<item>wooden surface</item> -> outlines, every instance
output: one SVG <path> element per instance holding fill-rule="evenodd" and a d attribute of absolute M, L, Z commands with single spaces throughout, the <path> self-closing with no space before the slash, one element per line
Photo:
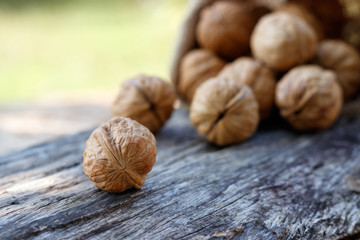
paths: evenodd
<path fill-rule="evenodd" d="M 242 144 L 223 148 L 219 148 L 209 144 L 195 132 L 183 110 L 177 110 L 167 124 L 157 136 L 158 146 L 157 162 L 141 190 L 129 190 L 121 194 L 112 194 L 96 189 L 82 171 L 82 153 L 90 131 L 71 136 L 0 157 L 0 239 L 21 239 L 26 238 L 49 239 L 67 239 L 71 238 L 84 239 L 224 239 L 358 239 L 360 226 L 360 118 L 343 118 L 330 130 L 316 134 L 296 134 L 280 124 L 262 127 L 252 139 Z"/>

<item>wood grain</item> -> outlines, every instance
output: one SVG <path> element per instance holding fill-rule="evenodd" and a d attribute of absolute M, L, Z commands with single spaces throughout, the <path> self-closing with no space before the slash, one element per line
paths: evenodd
<path fill-rule="evenodd" d="M 292 132 L 280 122 L 262 127 L 254 137 L 243 144 L 222 148 L 211 145 L 198 135 L 190 123 L 184 110 L 177 110 L 169 121 L 157 136 L 158 155 L 157 161 L 144 186 L 139 190 L 129 190 L 121 194 L 112 194 L 98 190 L 82 172 L 82 153 L 90 131 L 81 133 L 0 157 L 0 239 L 50 239 L 110 239 L 262 239 L 355 239 L 360 230 L 360 193 L 349 187 L 349 178 L 354 183 L 360 174 L 360 117 L 344 117 L 330 130 L 316 134 L 301 134 Z"/>

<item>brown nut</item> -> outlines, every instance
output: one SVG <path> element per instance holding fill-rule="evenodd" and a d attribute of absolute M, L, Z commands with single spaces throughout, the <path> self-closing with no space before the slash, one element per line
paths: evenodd
<path fill-rule="evenodd" d="M 200 18 L 196 31 L 197 39 L 201 47 L 208 49 L 216 53 L 223 58 L 231 60 L 240 56 L 249 50 L 250 36 L 254 26 L 254 19 L 250 12 L 248 5 L 239 3 L 232 1 L 218 1 L 201 11 Z"/>
<path fill-rule="evenodd" d="M 341 40 L 327 40 L 322 42 L 321 42 L 318 48 L 316 62 L 323 67 L 329 69 L 334 70 L 337 75 L 337 78 L 343 91 L 344 99 L 346 100 L 350 99 L 356 95 L 360 88 L 360 58 L 359 54 L 355 48 Z"/>
<path fill-rule="evenodd" d="M 337 82 L 335 73 L 332 71 L 325 70 L 316 65 L 308 65 L 304 66 L 300 66 L 293 69 L 289 72 L 281 79 L 276 88 L 276 103 L 280 111 L 280 113 L 294 129 L 303 131 L 314 130 L 322 130 L 328 128 L 338 118 L 343 102 L 341 88 Z"/>
<path fill-rule="evenodd" d="M 189 102 L 191 102 L 196 89 L 204 82 L 210 78 L 215 76 L 219 73 L 226 63 L 226 62 L 219 58 L 210 51 L 202 49 L 197 49 L 191 51 L 185 55 L 181 62 L 180 67 L 178 89 L 180 94 Z"/>
<path fill-rule="evenodd" d="M 257 128 L 259 120 L 258 104 L 250 88 L 232 80 L 217 78 L 212 78 L 204 83 L 197 89 L 192 103 L 190 109 L 190 119 L 201 135 L 206 136 L 209 141 L 221 146 L 238 143 L 251 137 Z"/>
<path fill-rule="evenodd" d="M 292 15 L 300 18 L 307 22 L 308 25 L 312 27 L 315 31 L 317 35 L 318 39 L 323 39 L 324 35 L 324 34 L 321 23 L 319 21 L 315 16 L 302 5 L 294 3 L 287 3 L 285 4 L 280 6 L 276 11 L 288 13 Z"/>
<path fill-rule="evenodd" d="M 85 173 L 95 185 L 99 189 L 111 192 L 122 192 L 130 188 L 134 187 L 138 189 L 144 184 L 146 178 L 146 174 L 150 172 L 156 160 L 156 141 L 154 136 L 147 128 L 135 121 L 128 118 L 116 117 L 104 123 L 99 127 L 93 131 L 86 143 L 86 148 L 83 154 L 83 168 Z"/>
<path fill-rule="evenodd" d="M 344 9 L 342 5 L 339 0 L 315 0 L 317 1 L 311 0 L 289 0 L 292 2 L 300 4 L 307 8 L 318 20 L 321 25 L 324 32 L 325 38 L 340 38 L 342 34 L 343 28 L 346 21 L 346 18 L 344 14 Z M 347 2 L 346 0 L 342 2 Z"/>
<path fill-rule="evenodd" d="M 315 54 L 317 47 L 317 39 L 316 34 L 312 28 L 303 20 L 286 13 L 280 12 L 269 14 L 260 19 L 259 23 L 256 26 L 251 38 L 251 48 L 255 58 L 263 62 L 272 68 L 279 71 L 285 71 L 299 64 L 304 63 L 312 58 Z"/>
<path fill-rule="evenodd" d="M 159 78 L 142 75 L 140 75 L 124 82 L 120 91 L 112 107 L 112 112 L 114 116 L 119 116 L 128 117 L 139 122 L 141 124 L 150 129 L 151 132 L 156 133 L 165 123 L 171 115 L 173 110 L 173 105 L 176 98 L 176 94 L 171 84 L 167 83 Z"/>
<path fill-rule="evenodd" d="M 260 115 L 262 119 L 268 117 L 272 109 L 274 103 L 274 99 L 275 89 L 276 83 L 274 73 L 270 69 L 263 65 L 258 61 L 252 58 L 248 57 L 242 57 L 231 63 L 225 66 L 218 76 L 221 78 L 228 78 L 236 81 L 242 84 L 244 84 L 252 88 L 254 94 L 259 104 Z"/>

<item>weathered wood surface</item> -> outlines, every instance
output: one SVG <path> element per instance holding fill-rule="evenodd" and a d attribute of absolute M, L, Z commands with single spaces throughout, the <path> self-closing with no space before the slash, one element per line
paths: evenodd
<path fill-rule="evenodd" d="M 98 190 L 82 172 L 82 154 L 89 131 L 0 157 L 0 239 L 21 239 L 25 238 L 52 239 L 113 239 L 260 239 L 356 239 L 360 226 L 360 195 L 356 190 L 360 173 L 360 118 L 342 118 L 331 130 L 316 134 L 297 134 L 284 127 L 277 126 L 262 128 L 251 140 L 239 145 L 221 148 L 206 143 L 195 131 L 183 110 L 178 110 L 157 136 L 158 146 L 157 162 L 141 190 L 130 190 L 122 194 L 112 194 Z M 346 238 L 350 233 L 352 237 Z"/>

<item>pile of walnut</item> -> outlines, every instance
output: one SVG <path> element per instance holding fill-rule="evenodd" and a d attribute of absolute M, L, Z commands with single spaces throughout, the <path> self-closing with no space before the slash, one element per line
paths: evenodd
<path fill-rule="evenodd" d="M 201 10 L 196 28 L 196 39 L 198 48 L 191 50 L 182 58 L 179 68 L 179 76 L 176 86 L 181 98 L 190 104 L 190 118 L 200 134 L 206 136 L 209 141 L 221 146 L 240 142 L 252 136 L 261 120 L 268 118 L 276 106 L 284 119 L 297 131 L 317 131 L 326 129 L 334 123 L 339 115 L 344 101 L 351 100 L 360 90 L 360 58 L 357 49 L 340 39 L 344 17 L 340 3 L 336 0 L 317 1 L 305 0 L 292 0 L 272 10 L 263 6 L 255 5 L 254 1 L 224 1 L 217 1 Z"/>
<path fill-rule="evenodd" d="M 114 118 L 103 124 L 92 133 L 86 144 L 84 155 L 84 172 L 98 188 L 112 192 L 121 192 L 131 187 L 139 188 L 143 185 L 147 174 L 151 170 L 156 158 L 156 141 L 154 136 L 170 117 L 176 97 L 176 89 L 181 98 L 190 104 L 190 118 L 199 133 L 207 138 L 209 142 L 222 146 L 239 143 L 251 137 L 257 129 L 260 121 L 269 118 L 276 104 L 281 116 L 297 131 L 314 131 L 323 130 L 332 125 L 339 115 L 344 101 L 351 99 L 358 93 L 360 86 L 360 58 L 357 50 L 342 40 L 327 40 L 339 35 L 337 26 L 338 16 L 337 11 L 342 11 L 337 0 L 325 1 L 332 14 L 323 13 L 305 7 L 311 6 L 313 1 L 306 1 L 308 6 L 292 3 L 288 3 L 273 11 L 260 6 L 231 1 L 217 1 L 202 10 L 196 30 L 196 37 L 199 48 L 191 50 L 182 58 L 179 71 L 179 80 L 175 88 L 159 78 L 140 75 L 123 83 L 121 90 L 112 107 Z"/>

